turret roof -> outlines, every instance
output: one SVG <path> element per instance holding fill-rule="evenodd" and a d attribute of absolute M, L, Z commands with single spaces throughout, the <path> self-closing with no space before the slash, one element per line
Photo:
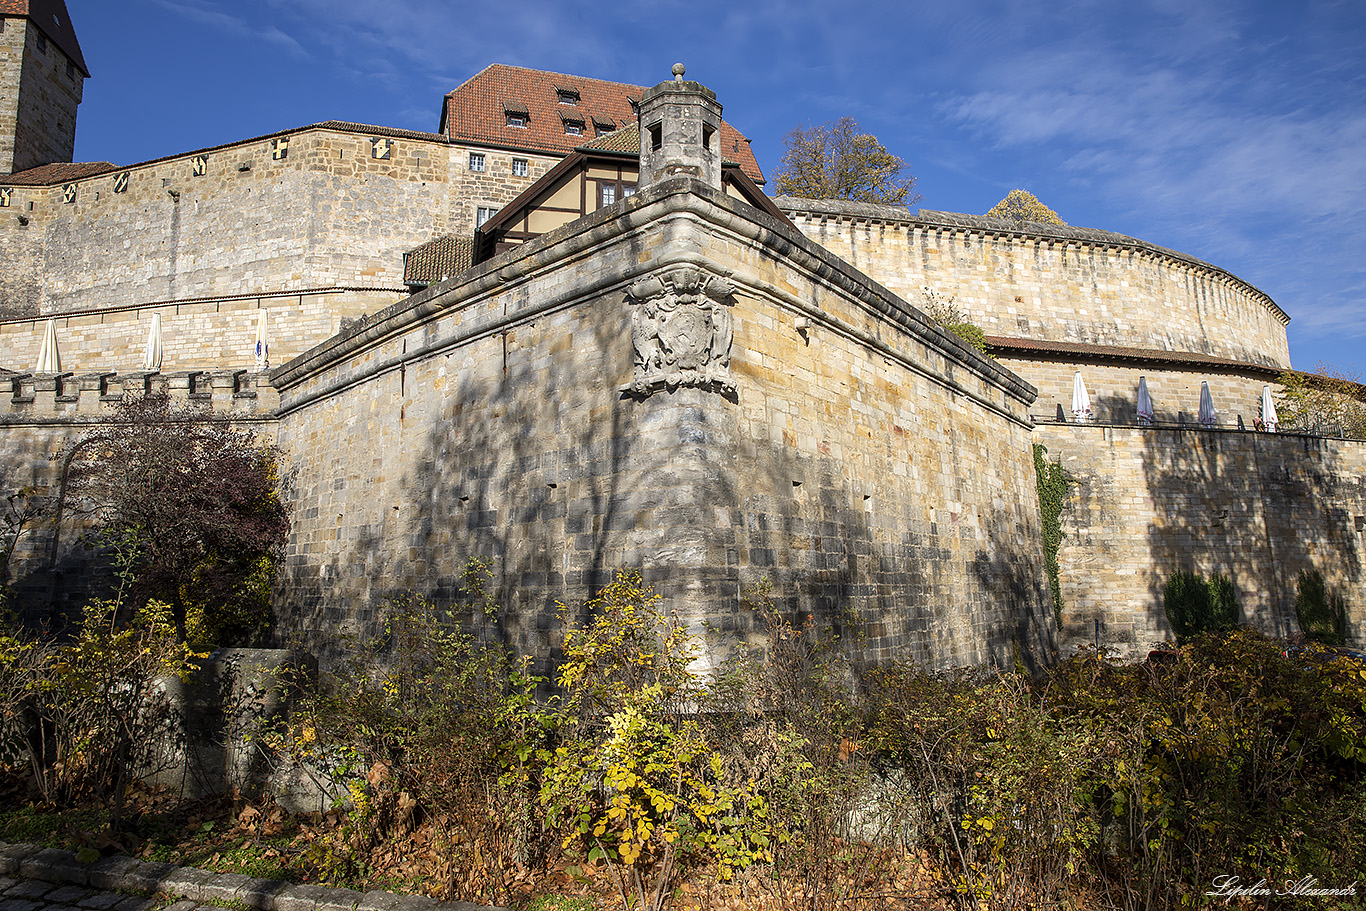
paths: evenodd
<path fill-rule="evenodd" d="M 0 0 L 0 17 L 25 17 L 34 23 L 51 41 L 57 45 L 86 77 L 90 75 L 67 10 L 63 0 Z"/>

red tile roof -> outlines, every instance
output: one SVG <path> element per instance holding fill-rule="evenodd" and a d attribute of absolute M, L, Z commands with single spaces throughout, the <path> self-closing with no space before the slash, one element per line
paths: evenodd
<path fill-rule="evenodd" d="M 1075 358 L 1109 361 L 1123 361 L 1246 372 L 1272 378 L 1288 370 L 1270 363 L 1255 363 L 1218 357 L 1201 353 L 1140 348 L 1118 345 L 1104 345 L 986 335 L 985 340 L 992 353 L 1004 357 L 1017 356 L 1023 358 L 1059 359 L 1068 360 Z"/>
<path fill-rule="evenodd" d="M 0 0 L 0 16 L 27 17 L 42 30 L 44 34 L 64 52 L 86 77 L 90 75 L 77 40 L 64 0 Z"/>
<path fill-rule="evenodd" d="M 561 155 L 566 155 L 595 137 L 637 122 L 631 102 L 639 100 L 645 89 L 640 86 L 493 63 L 445 96 L 440 130 L 455 140 Z M 765 180 L 746 138 L 728 123 L 722 123 L 722 158 L 737 163 L 753 181 L 762 184 Z M 508 126 L 507 115 L 524 111 L 528 117 L 524 127 Z M 566 119 L 584 123 L 583 135 L 572 135 L 565 132 Z M 578 104 L 563 104 L 558 101 L 560 91 L 577 92 Z M 611 129 L 600 132 L 595 123 Z"/>
<path fill-rule="evenodd" d="M 54 163 L 44 165 L 7 175 L 0 175 L 0 183 L 9 186 L 49 186 L 94 176 L 116 170 L 116 166 L 108 162 L 96 162 L 92 163 Z"/>
<path fill-rule="evenodd" d="M 468 237 L 458 237 L 454 235 L 445 235 L 423 244 L 405 254 L 405 267 L 404 284 L 409 285 L 430 285 L 455 276 L 472 266 L 473 239 Z"/>

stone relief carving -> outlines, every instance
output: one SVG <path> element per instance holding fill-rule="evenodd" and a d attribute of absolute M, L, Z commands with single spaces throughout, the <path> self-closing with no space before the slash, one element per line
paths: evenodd
<path fill-rule="evenodd" d="M 729 363 L 732 340 L 732 319 L 730 309 L 734 304 L 734 287 L 724 278 L 687 266 L 670 269 L 633 283 L 627 290 L 626 301 L 632 305 L 632 338 L 634 349 L 634 370 L 632 382 L 621 387 L 621 392 L 644 397 L 660 390 L 689 386 L 713 389 L 728 394 L 737 390 L 730 374 Z"/>

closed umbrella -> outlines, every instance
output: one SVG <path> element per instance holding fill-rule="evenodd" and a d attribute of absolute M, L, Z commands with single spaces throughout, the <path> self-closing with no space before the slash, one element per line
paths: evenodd
<path fill-rule="evenodd" d="M 35 373 L 56 373 L 61 372 L 61 364 L 56 335 L 55 319 L 48 319 L 35 368 Z"/>
<path fill-rule="evenodd" d="M 257 371 L 263 371 L 269 367 L 267 333 L 267 312 L 264 308 L 258 311 L 255 346 L 254 350 Z"/>
<path fill-rule="evenodd" d="M 1145 377 L 1140 377 L 1137 398 L 1137 411 L 1138 423 L 1142 426 L 1150 425 L 1154 416 L 1154 409 L 1152 400 L 1150 396 Z"/>
<path fill-rule="evenodd" d="M 1198 416 L 1199 422 L 1203 427 L 1211 428 L 1217 425 L 1217 417 L 1212 400 L 1211 394 L 1207 382 L 1202 381 L 1202 386 Z"/>
<path fill-rule="evenodd" d="M 143 365 L 145 371 L 157 371 L 161 369 L 163 356 L 162 343 L 162 317 L 160 313 L 154 313 L 152 317 L 152 323 L 149 329 L 145 350 Z"/>
<path fill-rule="evenodd" d="M 1074 378 L 1072 404 L 1071 408 L 1075 423 L 1089 423 L 1092 415 L 1089 397 L 1083 380 L 1080 371 L 1075 371 Z"/>
<path fill-rule="evenodd" d="M 1269 385 L 1264 385 L 1264 389 L 1262 399 L 1262 421 L 1267 431 L 1276 433 L 1278 421 L 1277 413 L 1271 391 Z"/>

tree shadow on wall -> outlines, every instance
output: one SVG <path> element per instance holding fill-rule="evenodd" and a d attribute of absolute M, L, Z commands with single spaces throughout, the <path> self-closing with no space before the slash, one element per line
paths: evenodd
<path fill-rule="evenodd" d="M 1157 515 L 1166 523 L 1147 530 L 1153 570 L 1149 585 L 1151 626 L 1169 631 L 1163 608 L 1163 587 L 1173 573 L 1186 568 L 1207 576 L 1227 574 L 1238 587 L 1244 620 L 1277 637 L 1299 632 L 1294 609 L 1299 572 L 1318 569 L 1329 578 L 1359 585 L 1362 567 L 1361 537 L 1355 531 L 1352 502 L 1366 511 L 1366 478 L 1342 478 L 1326 468 L 1333 443 L 1306 437 L 1211 432 L 1194 430 L 1162 430 L 1149 434 L 1142 455 L 1144 473 Z"/>
<path fill-rule="evenodd" d="M 401 479 L 366 495 L 399 497 L 399 509 L 372 511 L 370 524 L 350 527 L 315 564 L 291 557 L 287 623 L 307 632 L 305 643 L 325 661 L 342 628 L 363 636 L 378 633 L 384 599 L 412 590 L 458 611 L 467 628 L 475 629 L 473 606 L 462 594 L 460 576 L 469 557 L 486 558 L 496 569 L 492 592 L 502 609 L 487 635 L 548 669 L 559 658 L 558 602 L 569 606 L 567 620 L 583 622 L 584 606 L 621 568 L 638 568 L 668 603 L 692 613 L 681 618 L 721 634 L 710 656 L 719 662 L 728 648 L 762 648 L 756 617 L 741 604 L 746 588 L 770 580 L 781 612 L 838 638 L 857 664 L 905 658 L 943 665 L 1009 661 L 1014 642 L 1034 636 L 1028 617 L 1046 609 L 1010 517 L 990 515 L 981 542 L 946 519 L 936 528 L 909 492 L 898 502 L 879 502 L 848 478 L 847 466 L 827 453 L 803 451 L 792 440 L 760 438 L 767 428 L 750 429 L 741 405 L 703 389 L 664 390 L 641 400 L 621 396 L 616 387 L 631 377 L 629 310 L 610 298 L 455 350 L 445 357 L 444 389 L 432 384 L 440 356 L 409 373 L 425 377 L 420 392 L 410 385 L 387 420 L 403 421 Z M 340 440 L 336 464 L 369 460 L 368 452 L 353 440 Z M 971 465 L 944 472 L 966 484 Z"/>

